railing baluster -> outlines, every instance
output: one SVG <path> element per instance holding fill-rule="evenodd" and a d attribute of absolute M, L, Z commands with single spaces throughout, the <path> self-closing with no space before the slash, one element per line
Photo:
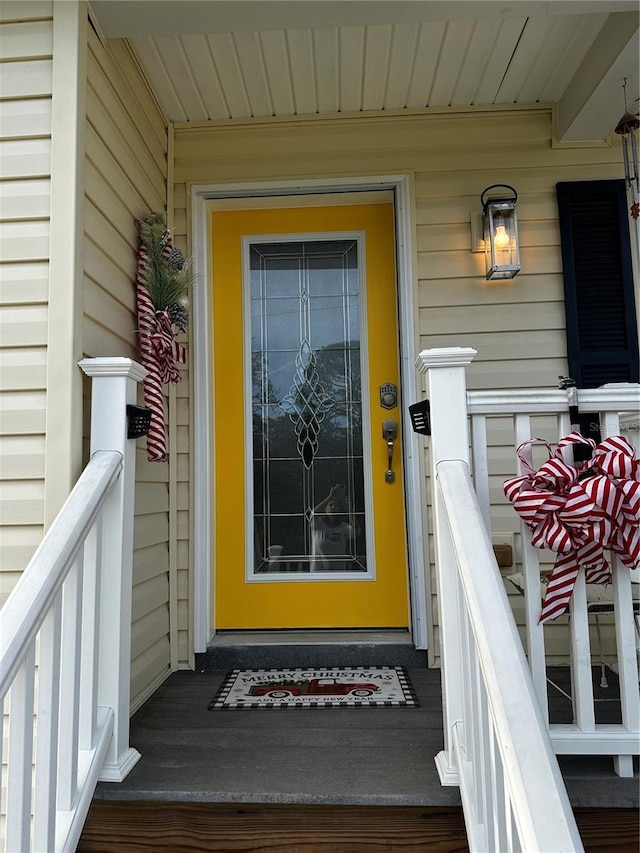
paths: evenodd
<path fill-rule="evenodd" d="M 575 721 L 580 731 L 591 732 L 595 731 L 595 714 L 588 614 L 587 610 L 586 587 L 584 572 L 580 572 L 576 580 L 571 599 L 570 608 L 570 626 L 573 696 Z"/>
<path fill-rule="evenodd" d="M 538 549 L 531 544 L 531 533 L 524 523 L 520 521 L 524 586 L 525 625 L 528 661 L 536 693 L 546 722 L 549 718 L 546 671 L 546 661 L 543 625 L 539 624 L 541 604 L 540 561 Z M 514 419 L 514 431 L 516 447 L 532 438 L 531 431 L 531 417 L 527 414 L 517 414 Z M 523 448 L 522 455 L 529 464 L 533 464 L 531 446 Z M 518 461 L 518 473 L 521 475 L 525 473 L 523 464 Z"/>
<path fill-rule="evenodd" d="M 560 412 L 557 417 L 558 425 L 557 435 L 558 439 L 560 439 L 568 435 L 571 431 L 571 427 L 570 416 L 568 412 Z"/>
<path fill-rule="evenodd" d="M 472 629 L 469 625 L 468 632 L 469 638 L 467 651 L 468 661 L 468 689 L 470 700 L 470 714 L 467 718 L 466 724 L 470 730 L 472 771 L 474 779 L 474 800 L 476 821 L 481 825 L 485 823 L 486 816 L 484 806 L 484 792 L 482 788 L 482 781 L 484 773 L 484 745 L 482 741 L 482 734 L 479 723 L 479 711 L 481 702 L 478 681 L 478 663 L 476 651 L 472 636 Z"/>
<path fill-rule="evenodd" d="M 505 783 L 502 761 L 497 744 L 495 728 L 490 720 L 489 747 L 491 774 L 491 810 L 493 850 L 500 851 L 507 849 L 507 842 L 506 817 L 508 806 L 508 798 Z"/>
<path fill-rule="evenodd" d="M 471 659 L 470 654 L 472 647 L 469 635 L 470 627 L 463 607 L 461 613 L 460 637 L 462 680 L 463 702 L 463 747 L 466 760 L 471 761 L 475 751 L 474 734 L 470 723 L 473 718 L 473 704 L 471 684 Z"/>
<path fill-rule="evenodd" d="M 80 680 L 81 688 L 80 701 L 79 748 L 88 750 L 94 747 L 97 727 L 98 643 L 100 632 L 100 578 L 102 558 L 102 542 L 103 522 L 101 513 L 88 535 L 84 545 L 83 563 L 84 585 L 81 639 L 81 653 Z"/>
<path fill-rule="evenodd" d="M 616 641 L 622 720 L 622 724 L 630 731 L 640 732 L 640 696 L 638 690 L 638 662 L 636 630 L 634 623 L 633 598 L 630 574 L 629 570 L 616 556 L 612 554 L 613 589 Z M 620 417 L 618 412 L 608 412 L 601 415 L 600 421 L 603 438 L 620 434 Z M 615 771 L 619 776 L 632 777 L 634 772 L 632 755 L 615 755 L 614 760 Z"/>
<path fill-rule="evenodd" d="M 487 843 L 487 849 L 492 850 L 496 849 L 493 842 L 494 834 L 490 804 L 490 794 L 492 782 L 492 770 L 489 740 L 492 730 L 488 716 L 489 711 L 487 694 L 480 667 L 477 651 L 474 655 L 474 678 L 477 701 L 475 720 L 475 726 L 480 755 L 477 763 L 476 782 L 479 791 L 478 800 L 478 811 L 479 819 L 486 825 Z"/>
<path fill-rule="evenodd" d="M 56 811 L 49 806 L 57 801 L 57 768 L 60 684 L 60 651 L 62 594 L 59 590 L 39 634 L 36 762 L 34 796 L 34 851 L 54 850 Z"/>
<path fill-rule="evenodd" d="M 5 739 L 8 744 L 8 715 L 6 705 L 8 704 L 7 697 L 0 697 L 0 788 L 0 820 L 2 815 L 6 814 L 5 792 L 4 767 L 4 747 Z"/>
<path fill-rule="evenodd" d="M 523 849 L 521 841 L 519 832 L 516 824 L 515 815 L 512 810 L 511 815 L 511 823 L 513 828 L 512 835 L 510 850 L 513 853 L 520 853 Z"/>
<path fill-rule="evenodd" d="M 62 810 L 73 810 L 78 790 L 78 755 L 80 671 L 82 607 L 82 589 L 83 583 L 81 554 L 75 560 L 63 589 L 62 647 L 61 664 L 61 710 L 60 727 L 58 807 Z"/>
<path fill-rule="evenodd" d="M 472 450 L 473 482 L 487 530 L 491 530 L 491 507 L 489 479 L 488 448 L 486 422 L 486 417 L 481 415 L 472 415 L 471 420 L 471 436 Z"/>
<path fill-rule="evenodd" d="M 507 798 L 505 802 L 505 848 L 506 853 L 513 853 L 514 845 L 514 836 L 517 837 L 517 830 L 514 823 L 510 798 Z"/>
<path fill-rule="evenodd" d="M 629 731 L 640 732 L 640 697 L 638 689 L 638 665 L 630 573 L 628 567 L 624 566 L 615 555 L 612 560 L 614 607 L 622 722 Z M 615 771 L 619 776 L 630 777 L 634 775 L 632 755 L 619 755 L 614 757 Z"/>
<path fill-rule="evenodd" d="M 24 818 L 31 814 L 32 770 L 34 725 L 35 638 L 30 644 L 13 682 L 10 695 L 7 796 L 6 834 L 5 838 L 6 850 L 10 853 L 30 850 L 31 821 Z"/>
<path fill-rule="evenodd" d="M 620 417 L 618 412 L 605 412 L 600 415 L 600 422 L 601 436 L 603 439 L 609 437 L 620 434 Z"/>

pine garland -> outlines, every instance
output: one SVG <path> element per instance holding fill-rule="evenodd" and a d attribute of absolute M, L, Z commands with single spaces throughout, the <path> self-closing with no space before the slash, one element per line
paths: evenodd
<path fill-rule="evenodd" d="M 186 348 L 176 340 L 178 333 L 186 331 L 188 323 L 188 292 L 191 281 L 190 269 L 181 251 L 173 248 L 164 213 L 152 213 L 146 219 L 136 221 L 139 233 L 139 244 L 136 277 L 136 294 L 141 361 L 147 372 L 143 381 L 145 402 L 152 413 L 147 438 L 147 453 L 149 461 L 167 461 L 167 436 L 165 418 L 163 386 L 170 383 L 174 384 L 182 380 L 178 365 L 186 363 Z"/>
<path fill-rule="evenodd" d="M 180 250 L 172 248 L 170 234 L 167 227 L 164 213 L 153 213 L 147 218 L 138 222 L 140 240 L 146 248 L 148 256 L 148 266 L 146 271 L 145 282 L 156 312 L 168 312 L 172 322 L 180 329 L 185 329 L 188 323 L 188 294 L 193 278 L 189 264 Z"/>

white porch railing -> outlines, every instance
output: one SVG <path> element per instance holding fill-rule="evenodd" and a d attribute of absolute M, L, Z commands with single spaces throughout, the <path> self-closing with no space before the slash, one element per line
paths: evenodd
<path fill-rule="evenodd" d="M 557 754 L 612 755 L 617 775 L 633 777 L 633 756 L 640 752 L 640 692 L 638 688 L 638 666 L 639 636 L 634 614 L 633 591 L 639 588 L 632 581 L 632 572 L 614 556 L 612 560 L 613 576 L 610 601 L 602 602 L 605 587 L 586 585 L 583 571 L 579 575 L 572 596 L 567 630 L 572 682 L 573 724 L 549 724 L 551 739 Z M 491 468 L 487 446 L 491 441 L 491 419 L 506 417 L 513 437 L 513 461 L 516 446 L 530 438 L 539 437 L 540 428 L 547 429 L 544 437 L 553 445 L 571 431 L 566 391 L 468 392 L 467 409 L 470 414 L 474 487 L 479 499 L 486 528 L 491 531 L 491 501 L 504 502 L 503 494 L 490 494 Z M 541 570 L 551 570 L 555 555 L 547 551 L 547 564 L 541 563 L 541 552 L 531 545 L 531 531 L 520 521 L 520 558 L 524 596 L 527 654 L 535 688 L 545 721 L 549 723 L 545 626 L 538 623 L 543 593 Z M 592 666 L 602 659 L 602 649 L 594 649 L 589 624 L 594 622 L 599 635 L 602 610 L 612 617 L 615 628 L 615 650 L 610 663 L 619 680 L 621 719 L 620 724 L 597 724 L 596 719 Z M 621 433 L 620 412 L 637 412 L 640 408 L 640 386 L 627 384 L 578 391 L 579 409 L 594 415 L 599 421 L 602 439 Z M 590 601 L 593 594 L 601 601 Z M 500 427 L 504 436 L 505 420 Z"/>
<path fill-rule="evenodd" d="M 0 697 L 8 717 L 6 792 L 2 804 L 5 815 L 4 850 L 8 853 L 74 851 L 98 780 L 121 781 L 141 756 L 129 746 L 129 692 L 133 499 L 135 456 L 134 442 L 126 440 L 126 403 L 135 403 L 137 383 L 146 371 L 130 359 L 87 359 L 80 366 L 93 379 L 91 459 L 0 612 Z"/>
<path fill-rule="evenodd" d="M 520 639 L 469 474 L 469 438 L 467 421 L 465 369 L 476 351 L 456 348 L 444 350 L 427 350 L 420 354 L 417 367 L 427 374 L 427 395 L 431 402 L 431 463 L 441 647 L 444 726 L 444 750 L 435 758 L 442 784 L 459 784 L 470 848 L 474 851 L 579 851 L 583 848 L 545 722 L 540 709 Z"/>

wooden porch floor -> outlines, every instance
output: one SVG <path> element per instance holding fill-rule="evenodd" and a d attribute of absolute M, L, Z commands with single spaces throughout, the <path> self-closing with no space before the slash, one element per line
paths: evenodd
<path fill-rule="evenodd" d="M 433 759 L 443 744 L 440 671 L 425 668 L 408 670 L 420 703 L 418 708 L 398 708 L 208 711 L 208 705 L 221 684 L 226 671 L 178 672 L 172 675 L 132 719 L 130 742 L 144 756 L 122 784 L 100 783 L 95 796 L 100 799 L 118 799 L 297 804 L 460 806 L 458 788 L 441 786 Z"/>
<path fill-rule="evenodd" d="M 132 718 L 130 742 L 143 756 L 122 784 L 99 783 L 95 799 L 116 800 L 157 800 L 191 802 L 454 807 L 461 806 L 458 787 L 441 787 L 433 758 L 443 747 L 440 670 L 418 668 L 407 670 L 420 704 L 417 708 L 318 709 L 267 711 L 208 711 L 208 707 L 227 671 L 194 672 L 175 672 Z M 639 807 L 639 783 L 636 765 L 636 778 L 622 779 L 615 775 L 611 757 L 560 756 L 559 760 L 573 807 Z M 549 688 L 551 722 L 571 722 L 571 705 L 558 690 Z M 620 721 L 613 683 L 609 691 L 613 700 L 601 701 L 596 704 L 597 722 L 606 723 Z M 569 689 L 568 669 L 560 668 L 549 671 L 557 685 Z M 596 687 L 597 698 L 608 692 Z"/>

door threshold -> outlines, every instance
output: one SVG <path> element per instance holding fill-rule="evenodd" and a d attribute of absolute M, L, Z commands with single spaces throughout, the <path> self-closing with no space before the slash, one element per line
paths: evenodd
<path fill-rule="evenodd" d="M 411 635 L 407 629 L 358 629 L 354 630 L 326 629 L 288 630 L 268 630 L 264 631 L 238 630 L 221 631 L 216 633 L 209 642 L 208 647 L 296 645 L 320 645 L 349 646 L 366 644 L 371 645 L 413 645 Z"/>
<path fill-rule="evenodd" d="M 314 630 L 222 631 L 213 637 L 204 653 L 196 654 L 195 665 L 201 671 L 229 669 L 282 668 L 342 666 L 384 666 L 427 667 L 427 651 L 416 649 L 408 629 L 390 629 L 330 630 Z"/>

